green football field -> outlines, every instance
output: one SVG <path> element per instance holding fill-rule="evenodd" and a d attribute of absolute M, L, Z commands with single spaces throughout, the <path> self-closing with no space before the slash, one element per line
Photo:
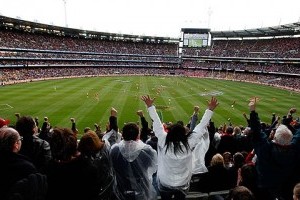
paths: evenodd
<path fill-rule="evenodd" d="M 140 99 L 141 95 L 149 94 L 156 99 L 155 104 L 162 115 L 165 122 L 181 120 L 187 123 L 193 111 L 193 107 L 196 105 L 200 106 L 200 115 L 202 115 L 207 104 L 207 100 L 213 96 L 217 97 L 219 104 L 212 119 L 217 126 L 228 122 L 229 117 L 233 125 L 247 125 L 243 117 L 243 111 L 249 115 L 248 104 L 250 98 L 255 96 L 259 98 L 257 109 L 262 121 L 270 124 L 272 113 L 275 113 L 281 116 L 286 115 L 290 107 L 295 107 L 299 109 L 299 100 L 300 94 L 293 92 L 255 84 L 220 80 L 177 77 L 138 76 L 112 77 L 76 78 L 34 82 L 0 87 L 1 94 L 0 99 L 0 117 L 10 119 L 13 125 L 16 119 L 15 113 L 21 113 L 21 115 L 30 115 L 34 117 L 39 117 L 41 125 L 44 116 L 47 116 L 52 126 L 71 127 L 70 117 L 76 118 L 77 127 L 82 134 L 84 127 L 93 127 L 94 123 L 99 123 L 103 131 L 110 115 L 111 106 L 118 110 L 118 124 L 121 129 L 124 123 L 140 121 L 135 111 L 142 109 L 145 113 L 146 118 L 150 120 L 144 104 Z M 299 116 L 297 112 L 295 116 Z"/>

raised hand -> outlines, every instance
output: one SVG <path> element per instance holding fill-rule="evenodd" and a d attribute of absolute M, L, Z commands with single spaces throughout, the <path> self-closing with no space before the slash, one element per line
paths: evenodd
<path fill-rule="evenodd" d="M 141 100 L 144 101 L 147 106 L 147 107 L 151 107 L 152 106 L 155 99 L 154 97 L 152 100 L 152 97 L 151 99 L 149 95 L 143 95 L 142 97 L 141 95 Z"/>
<path fill-rule="evenodd" d="M 111 116 L 115 116 L 116 118 L 117 114 L 117 110 L 116 109 L 112 107 L 111 110 Z"/>
<path fill-rule="evenodd" d="M 208 100 L 208 109 L 212 111 L 216 108 L 219 104 L 216 98 L 214 97 L 213 96 L 209 102 Z"/>
<path fill-rule="evenodd" d="M 139 110 L 136 112 L 139 117 L 143 117 L 144 115 L 142 110 Z"/>
<path fill-rule="evenodd" d="M 200 108 L 198 107 L 200 106 L 194 106 L 194 112 L 195 114 L 198 113 Z"/>
<path fill-rule="evenodd" d="M 255 111 L 257 99 L 257 97 L 253 97 L 252 99 L 251 97 L 249 104 L 248 103 L 250 111 Z"/>

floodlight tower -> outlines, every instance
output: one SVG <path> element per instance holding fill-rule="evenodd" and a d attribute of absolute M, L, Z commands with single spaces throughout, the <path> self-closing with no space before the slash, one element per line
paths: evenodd
<path fill-rule="evenodd" d="M 209 7 L 208 12 L 208 28 L 210 28 L 210 26 L 211 16 L 213 12 L 211 8 L 212 7 Z"/>
<path fill-rule="evenodd" d="M 64 4 L 64 11 L 65 23 L 65 27 L 68 27 L 67 20 L 67 10 L 66 5 L 67 1 L 66 0 L 62 0 Z"/>

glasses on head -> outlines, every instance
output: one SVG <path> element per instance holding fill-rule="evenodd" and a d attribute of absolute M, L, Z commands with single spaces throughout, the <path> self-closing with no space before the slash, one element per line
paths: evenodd
<path fill-rule="evenodd" d="M 20 136 L 19 141 L 23 141 L 23 136 Z"/>

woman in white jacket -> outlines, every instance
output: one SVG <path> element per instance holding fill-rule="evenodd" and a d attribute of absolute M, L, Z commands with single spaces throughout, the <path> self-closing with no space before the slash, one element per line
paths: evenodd
<path fill-rule="evenodd" d="M 157 173 L 158 185 L 161 197 L 163 200 L 172 199 L 173 195 L 175 199 L 185 199 L 186 193 L 189 187 L 189 183 L 192 175 L 192 150 L 199 142 L 203 141 L 201 139 L 205 133 L 206 127 L 213 114 L 213 110 L 217 107 L 218 103 L 217 99 L 213 96 L 208 103 L 208 108 L 205 112 L 199 124 L 194 129 L 192 134 L 188 135 L 186 133 L 186 129 L 182 125 L 174 124 L 168 127 L 168 132 L 166 132 L 153 104 L 155 98 L 151 99 L 149 95 L 140 97 L 147 105 L 149 114 L 153 122 L 153 130 L 158 140 L 158 169 Z"/>

